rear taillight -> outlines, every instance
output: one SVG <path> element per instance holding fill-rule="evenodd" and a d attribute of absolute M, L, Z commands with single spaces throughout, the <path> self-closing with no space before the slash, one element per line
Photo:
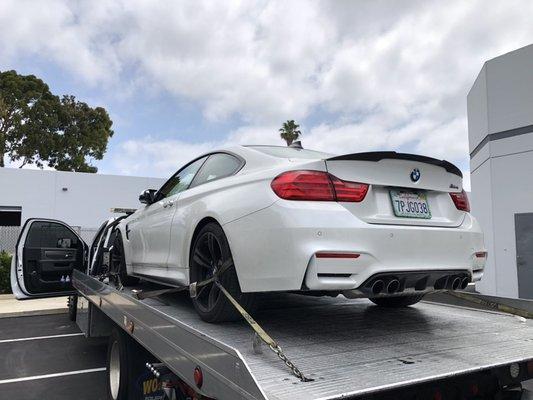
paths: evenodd
<path fill-rule="evenodd" d="M 289 171 L 281 174 L 274 179 L 271 184 L 272 189 L 280 198 L 288 200 L 327 201 L 354 202 L 359 202 L 364 199 L 368 190 L 368 185 L 366 184 L 344 181 L 326 172 L 318 171 L 301 170 L 297 171 Z"/>
<path fill-rule="evenodd" d="M 468 212 L 470 211 L 470 206 L 469 202 L 468 197 L 465 191 L 463 189 L 463 191 L 456 193 L 450 193 L 450 195 L 457 209 L 460 210 Z"/>
<path fill-rule="evenodd" d="M 335 195 L 332 183 L 327 173 L 316 171 L 289 171 L 278 176 L 272 181 L 271 186 L 274 192 L 281 198 L 289 200 L 303 200 L 326 201 L 335 201 Z"/>
<path fill-rule="evenodd" d="M 331 175 L 329 175 L 334 187 L 335 192 L 337 201 L 344 202 L 361 202 L 365 197 L 367 193 L 369 185 L 360 183 L 345 181 L 341 180 Z"/>

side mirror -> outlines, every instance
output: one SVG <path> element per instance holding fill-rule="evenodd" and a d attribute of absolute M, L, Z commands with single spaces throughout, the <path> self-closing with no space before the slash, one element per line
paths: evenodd
<path fill-rule="evenodd" d="M 144 204 L 148 205 L 154 203 L 155 199 L 155 195 L 157 191 L 158 190 L 152 189 L 147 189 L 142 192 L 139 196 L 139 201 Z"/>

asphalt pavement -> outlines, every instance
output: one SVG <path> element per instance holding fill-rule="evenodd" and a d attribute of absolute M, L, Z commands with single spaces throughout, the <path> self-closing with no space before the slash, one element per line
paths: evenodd
<path fill-rule="evenodd" d="M 0 400 L 16 399 L 21 400 L 33 400 L 37 399 L 56 400 L 74 399 L 79 400 L 105 400 L 106 374 L 105 370 L 106 348 L 106 341 L 99 339 L 86 339 L 75 324 L 70 321 L 67 314 L 38 315 L 0 319 Z"/>

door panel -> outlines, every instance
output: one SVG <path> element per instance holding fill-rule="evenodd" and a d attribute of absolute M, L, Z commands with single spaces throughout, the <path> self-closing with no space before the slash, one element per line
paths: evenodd
<path fill-rule="evenodd" d="M 138 274 L 155 275 L 159 277 L 168 278 L 167 265 L 169 254 L 171 227 L 173 216 L 176 210 L 176 202 L 181 192 L 185 191 L 190 185 L 199 169 L 206 160 L 207 155 L 193 161 L 181 169 L 168 180 L 156 194 L 157 201 L 145 207 L 139 215 L 134 224 L 130 224 L 132 229 L 130 242 L 132 247 L 132 253 L 137 256 L 138 262 L 134 257 L 133 266 L 133 273 Z"/>
<path fill-rule="evenodd" d="M 166 268 L 170 238 L 170 226 L 175 209 L 174 204 L 175 200 L 175 196 L 171 196 L 148 206 L 143 210 L 143 214 L 132 229 L 138 229 L 133 235 L 134 240 L 140 242 L 142 249 L 142 254 L 141 259 L 134 267 L 136 273 L 143 273 L 138 267 L 147 266 L 165 269 L 161 272 L 166 274 Z"/>
<path fill-rule="evenodd" d="M 523 213 L 521 214 L 515 214 L 516 253 L 519 295 L 520 298 L 533 299 L 533 213 Z"/>
<path fill-rule="evenodd" d="M 65 295 L 73 293 L 71 278 L 74 269 L 85 271 L 86 267 L 85 262 L 87 247 L 81 238 L 66 224 L 53 220 L 40 220 L 35 219 L 27 221 L 21 232 L 17 246 L 16 260 L 14 264 L 16 282 L 11 283 L 19 288 L 12 288 L 15 294 L 22 292 L 23 297 L 36 297 L 52 295 Z"/>
<path fill-rule="evenodd" d="M 139 213 L 137 215 L 136 213 L 134 218 L 130 219 L 127 223 L 125 227 L 126 238 L 129 244 L 130 253 L 129 260 L 128 259 L 125 261 L 133 266 L 137 266 L 142 264 L 143 260 L 143 256 L 145 247 L 145 243 L 143 243 L 141 232 L 141 226 L 146 207 Z"/>

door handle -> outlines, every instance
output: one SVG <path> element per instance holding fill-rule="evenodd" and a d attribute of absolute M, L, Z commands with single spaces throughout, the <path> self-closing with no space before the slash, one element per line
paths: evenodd
<path fill-rule="evenodd" d="M 164 208 L 171 207 L 172 207 L 174 203 L 174 201 L 168 201 L 164 203 L 163 202 L 163 206 Z"/>

